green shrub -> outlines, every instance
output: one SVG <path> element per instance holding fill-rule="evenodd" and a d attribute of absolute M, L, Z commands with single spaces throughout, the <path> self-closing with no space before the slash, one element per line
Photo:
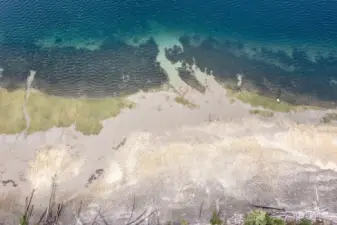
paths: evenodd
<path fill-rule="evenodd" d="M 285 223 L 282 219 L 278 218 L 271 217 L 265 212 L 260 210 L 256 210 L 248 214 L 248 215 L 245 220 L 245 225 L 285 225 Z"/>
<path fill-rule="evenodd" d="M 284 220 L 283 220 L 279 218 L 269 217 L 271 216 L 267 215 L 267 221 L 268 219 L 267 225 L 285 225 L 285 224 Z"/>
<path fill-rule="evenodd" d="M 312 221 L 306 218 L 302 218 L 299 223 L 299 225 L 312 225 L 313 224 Z"/>
<path fill-rule="evenodd" d="M 223 224 L 223 222 L 220 218 L 219 213 L 215 212 L 214 211 L 210 220 L 210 224 L 213 225 L 219 225 Z"/>
<path fill-rule="evenodd" d="M 21 217 L 20 220 L 20 224 L 18 225 L 28 225 L 29 224 L 25 215 Z"/>
<path fill-rule="evenodd" d="M 244 222 L 245 225 L 267 225 L 268 221 L 267 220 L 267 216 L 266 212 L 258 210 L 249 213 Z"/>

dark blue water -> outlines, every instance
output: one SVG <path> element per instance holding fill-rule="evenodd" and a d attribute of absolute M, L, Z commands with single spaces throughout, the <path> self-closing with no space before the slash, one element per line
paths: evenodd
<path fill-rule="evenodd" d="M 4 70 L 3 83 L 12 88 L 27 76 L 27 71 L 32 68 L 37 70 L 37 88 L 52 93 L 69 93 L 74 89 L 94 95 L 103 95 L 149 88 L 166 82 L 166 77 L 156 59 L 158 52 L 157 43 L 152 39 L 139 47 L 131 46 L 116 37 L 117 32 L 121 37 L 125 33 L 136 37 L 150 31 L 149 21 L 155 22 L 165 29 L 192 32 L 190 37 L 181 37 L 183 52 L 171 51 L 167 54 L 171 61 L 181 61 L 191 63 L 194 57 L 198 66 L 203 69 L 212 69 L 216 77 L 223 81 L 233 80 L 237 72 L 244 73 L 247 78 L 247 88 L 254 86 L 259 92 L 287 96 L 307 96 L 306 101 L 317 100 L 331 102 L 337 100 L 337 89 L 334 82 L 337 77 L 337 2 L 325 0 L 316 1 L 308 0 L 291 1 L 287 0 L 210 0 L 206 1 L 186 0 L 150 0 L 146 1 L 132 0 L 119 0 L 115 1 L 101 0 L 90 1 L 82 0 L 45 1 L 41 0 L 1 0 L 0 5 L 0 33 L 2 37 L 2 43 L 0 47 L 0 65 Z M 101 47 L 95 50 L 80 49 L 62 46 L 70 34 L 75 39 L 105 39 Z M 35 44 L 55 32 L 59 35 L 54 40 L 54 46 L 45 47 Z M 210 37 L 199 46 L 190 45 L 192 38 Z M 118 77 L 126 73 L 130 75 L 129 83 L 121 85 Z M 289 97 L 289 101 L 300 101 Z M 251 54 L 242 54 L 248 50 Z M 230 41 L 223 41 L 227 36 Z M 67 37 L 61 36 L 67 32 Z"/>
<path fill-rule="evenodd" d="M 337 35 L 337 5 L 336 1 L 321 0 L 317 1 L 299 0 L 295 1 L 285 0 L 272 0 L 268 1 L 258 0 L 253 1 L 245 0 L 221 0 L 199 1 L 191 0 L 177 1 L 171 0 L 153 1 L 120 0 L 116 1 L 100 0 L 91 1 L 83 0 L 46 1 L 38 0 L 6 0 L 1 2 L 0 12 L 1 28 L 5 34 L 12 38 L 36 38 L 53 28 L 63 30 L 76 28 L 93 35 L 99 31 L 104 31 L 107 35 L 117 29 L 125 31 L 139 27 L 146 26 L 146 21 L 151 20 L 156 21 L 166 26 L 171 27 L 185 28 L 189 26 L 209 30 L 217 30 L 221 32 L 236 32 L 240 34 L 263 39 L 291 40 L 295 39 L 305 41 L 309 40 L 321 42 L 335 42 Z"/>

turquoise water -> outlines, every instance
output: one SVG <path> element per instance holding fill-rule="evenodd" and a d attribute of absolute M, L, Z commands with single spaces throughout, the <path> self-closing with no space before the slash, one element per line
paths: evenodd
<path fill-rule="evenodd" d="M 63 95 L 85 95 L 90 96 L 117 95 L 122 92 L 132 92 L 157 86 L 167 81 L 166 76 L 156 59 L 159 50 L 155 39 L 150 38 L 155 35 L 167 38 L 167 42 L 175 38 L 179 39 L 183 49 L 175 48 L 168 49 L 167 56 L 172 62 L 180 61 L 190 63 L 195 62 L 202 69 L 212 70 L 214 75 L 221 81 L 234 81 L 237 73 L 243 73 L 245 77 L 245 84 L 248 89 L 253 87 L 263 93 L 275 95 L 292 96 L 305 96 L 305 101 L 318 100 L 331 102 L 337 99 L 337 12 L 337 3 L 333 1 L 303 1 L 273 0 L 267 1 L 257 0 L 253 1 L 243 0 L 176 1 L 172 0 L 141 1 L 137 0 L 119 1 L 98 0 L 94 1 L 80 0 L 49 1 L 35 0 L 8 0 L 0 2 L 0 67 L 4 69 L 1 80 L 2 86 L 9 88 L 18 88 L 27 77 L 29 69 L 37 70 L 35 87 L 49 93 Z M 137 45 L 131 45 L 130 41 L 144 40 L 144 36 L 149 38 Z M 298 102 L 293 97 L 288 100 Z M 127 81 L 120 78 L 127 77 Z"/>

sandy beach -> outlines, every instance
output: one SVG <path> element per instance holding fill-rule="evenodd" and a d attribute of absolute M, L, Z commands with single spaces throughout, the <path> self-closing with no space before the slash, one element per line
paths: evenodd
<path fill-rule="evenodd" d="M 35 188 L 34 203 L 37 211 L 43 211 L 54 179 L 58 201 L 65 202 L 69 209 L 63 220 L 73 219 L 73 215 L 82 200 L 85 206 L 80 217 L 83 224 L 90 222 L 99 209 L 108 221 L 114 224 L 123 224 L 128 220 L 133 200 L 136 199 L 135 218 L 145 209 L 157 209 L 159 220 L 166 221 L 183 217 L 191 221 L 197 217 L 202 221 L 208 221 L 211 210 L 215 207 L 221 207 L 229 217 L 248 210 L 247 205 L 254 204 L 279 207 L 298 212 L 319 212 L 324 208 L 326 215 L 332 215 L 337 209 L 334 197 L 337 193 L 337 127 L 332 124 L 322 124 L 321 119 L 327 113 L 337 112 L 332 110 L 317 109 L 287 112 L 274 112 L 270 117 L 252 113 L 252 110 L 263 110 L 237 100 L 233 101 L 228 95 L 227 91 L 211 76 L 205 74 L 192 65 L 195 78 L 205 87 L 205 94 L 195 90 L 180 79 L 175 68 L 179 66 L 169 62 L 164 55 L 165 44 L 157 38 L 161 51 L 158 56 L 158 60 L 169 77 L 169 83 L 159 91 L 135 93 L 127 98 L 136 104 L 134 108 L 124 110 L 116 117 L 102 121 L 103 128 L 98 135 L 85 135 L 75 130 L 74 125 L 68 128 L 55 128 L 27 135 L 0 135 L 1 203 L 0 207 L 1 217 L 6 219 L 6 224 L 17 224 L 17 214 L 22 210 L 25 198 Z M 201 203 L 203 206 L 202 215 L 198 217 Z"/>

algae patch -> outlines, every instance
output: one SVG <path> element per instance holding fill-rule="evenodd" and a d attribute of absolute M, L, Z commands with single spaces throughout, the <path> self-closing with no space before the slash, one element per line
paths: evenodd
<path fill-rule="evenodd" d="M 94 134 L 98 134 L 102 128 L 101 120 L 117 116 L 123 108 L 132 108 L 135 104 L 122 97 L 109 97 L 98 99 L 85 99 L 67 98 L 48 95 L 38 91 L 32 91 L 26 105 L 28 114 L 30 118 L 30 126 L 27 132 L 32 133 L 39 131 L 45 131 L 53 127 L 68 127 L 75 123 L 76 129 L 86 135 Z M 5 89 L 0 89 L 0 133 L 13 134 L 24 131 L 26 127 L 26 123 L 23 112 L 23 107 L 25 96 L 25 90 L 21 89 L 13 91 L 9 91 Z"/>
<path fill-rule="evenodd" d="M 194 109 L 198 107 L 198 106 L 182 96 L 178 96 L 173 100 L 179 104 L 183 105 L 189 108 Z"/>
<path fill-rule="evenodd" d="M 260 95 L 256 93 L 245 91 L 235 91 L 231 89 L 227 89 L 227 93 L 230 98 L 239 100 L 245 103 L 249 104 L 254 107 L 262 107 L 262 108 L 276 112 L 283 112 L 298 111 L 302 111 L 310 109 L 319 109 L 319 107 L 312 106 L 298 105 L 293 105 L 283 101 L 277 102 L 276 99 L 269 97 Z"/>
<path fill-rule="evenodd" d="M 274 116 L 274 112 L 266 110 L 253 109 L 253 110 L 248 111 L 251 113 L 249 114 L 258 115 L 264 117 L 272 117 Z"/>

